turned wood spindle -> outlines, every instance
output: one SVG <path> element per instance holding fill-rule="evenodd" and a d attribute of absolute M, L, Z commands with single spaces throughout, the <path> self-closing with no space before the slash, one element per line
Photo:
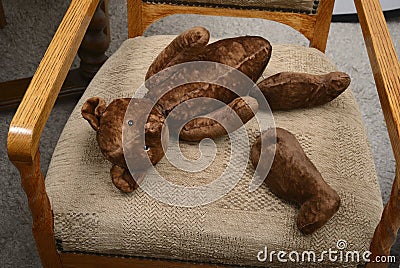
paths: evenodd
<path fill-rule="evenodd" d="M 110 42 L 109 28 L 108 5 L 108 0 L 102 0 L 96 10 L 94 15 L 89 25 L 80 47 L 78 51 L 78 55 L 81 60 L 80 66 L 79 68 L 82 76 L 90 80 L 91 80 L 103 64 L 108 58 L 105 53 L 109 46 Z"/>
<path fill-rule="evenodd" d="M 0 0 L 0 29 L 4 28 L 6 25 L 7 24 L 6 21 L 4 10 L 2 3 L 2 0 Z"/>

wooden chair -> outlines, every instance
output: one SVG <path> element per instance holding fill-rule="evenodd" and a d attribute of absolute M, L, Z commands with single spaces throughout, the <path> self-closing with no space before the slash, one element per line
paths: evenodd
<path fill-rule="evenodd" d="M 141 258 L 118 258 L 114 256 L 106 256 L 64 253 L 57 250 L 54 236 L 52 208 L 45 189 L 44 178 L 40 170 L 39 139 L 61 87 L 96 9 L 104 1 L 98 0 L 73 0 L 37 70 L 29 87 L 11 123 L 8 138 L 8 154 L 11 161 L 18 169 L 21 175 L 22 185 L 27 195 L 33 219 L 33 233 L 41 260 L 44 267 L 186 267 L 215 267 L 216 265 Z M 143 31 L 153 22 L 168 15 L 179 13 L 258 18 L 273 20 L 286 24 L 297 30 L 310 40 L 310 46 L 324 52 L 327 40 L 334 3 L 334 0 L 321 0 L 316 13 L 303 11 L 297 14 L 285 7 L 278 7 L 274 10 L 253 10 L 238 6 L 221 7 L 160 4 L 155 1 L 128 0 L 128 26 L 130 38 L 142 35 Z M 372 67 L 396 162 L 400 164 L 400 98 L 398 92 L 400 88 L 400 67 L 378 0 L 355 0 L 359 17 Z M 370 245 L 373 256 L 388 255 L 400 224 L 400 199 L 399 195 L 400 183 L 400 169 L 397 168 L 390 199 L 385 208 Z M 378 265 L 370 263 L 370 267 Z M 380 264 L 383 268 L 388 264 Z"/>

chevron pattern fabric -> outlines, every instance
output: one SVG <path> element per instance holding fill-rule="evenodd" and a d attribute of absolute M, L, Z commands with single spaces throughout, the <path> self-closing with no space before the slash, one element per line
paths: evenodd
<path fill-rule="evenodd" d="M 320 0 L 142 0 L 146 3 L 157 4 L 165 4 L 195 6 L 218 7 L 230 8 L 239 9 L 252 9 L 274 11 L 285 11 L 290 12 L 311 14 L 315 14 L 319 6 Z"/>
<path fill-rule="evenodd" d="M 298 230 L 295 223 L 298 208 L 279 199 L 264 186 L 251 193 L 248 188 L 254 170 L 249 164 L 238 184 L 227 194 L 220 199 L 207 205 L 192 208 L 171 206 L 158 201 L 140 189 L 131 194 L 122 193 L 112 185 L 109 172 L 111 164 L 105 160 L 98 148 L 94 132 L 80 114 L 80 108 L 85 100 L 93 96 L 102 96 L 108 104 L 114 98 L 131 97 L 143 82 L 147 68 L 160 51 L 172 40 L 175 36 L 153 36 L 128 39 L 110 58 L 102 67 L 80 100 L 68 121 L 57 145 L 47 173 L 46 185 L 54 214 L 55 235 L 60 250 L 67 252 L 86 252 L 96 254 L 110 254 L 240 265 L 263 266 L 267 264 L 257 261 L 257 253 L 267 246 L 269 250 L 301 251 L 310 250 L 321 252 L 330 248 L 335 249 L 338 240 L 347 240 L 347 250 L 366 251 L 382 211 L 382 201 L 373 161 L 360 113 L 350 89 L 329 104 L 315 108 L 273 113 L 276 125 L 287 129 L 295 134 L 307 154 L 327 181 L 340 195 L 342 203 L 338 212 L 324 227 L 312 235 L 304 236 Z M 273 45 L 272 57 L 263 75 L 267 77 L 281 71 L 296 71 L 320 74 L 336 70 L 335 66 L 320 52 L 314 49 L 293 45 Z M 177 169 L 164 158 L 155 168 L 172 183 L 190 186 L 209 183 L 223 172 L 229 159 L 229 139 L 223 137 L 216 141 L 217 154 L 213 163 L 200 172 L 190 173 Z M 198 158 L 198 144 L 182 143 L 181 147 L 182 153 L 189 158 Z M 252 120 L 246 124 L 251 143 L 258 134 L 256 121 Z M 355 263 L 329 263 L 329 267 L 354 267 Z M 287 262 L 285 267 L 297 266 Z M 280 263 L 268 265 L 279 267 Z M 180 194 L 167 192 L 166 195 Z M 190 199 L 190 195 L 180 197 Z M 161 185 L 159 191 L 164 191 Z"/>

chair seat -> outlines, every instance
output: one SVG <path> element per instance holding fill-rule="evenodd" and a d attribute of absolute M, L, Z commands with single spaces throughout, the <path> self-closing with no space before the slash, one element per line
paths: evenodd
<path fill-rule="evenodd" d="M 217 201 L 193 208 L 167 205 L 151 197 L 140 188 L 131 194 L 124 194 L 113 186 L 109 172 L 112 165 L 103 158 L 96 141 L 96 134 L 79 113 L 84 100 L 94 96 L 103 97 L 108 104 L 114 98 L 131 97 L 143 82 L 148 67 L 161 50 L 172 40 L 175 36 L 154 36 L 150 37 L 139 37 L 125 41 L 103 66 L 91 83 L 72 113 L 58 142 L 46 176 L 46 185 L 54 215 L 55 236 L 60 250 L 64 252 L 77 252 L 131 256 L 242 265 L 263 266 L 267 264 L 257 261 L 257 254 L 267 246 L 269 251 L 314 251 L 320 254 L 323 250 L 336 249 L 338 240 L 345 240 L 347 244 L 346 250 L 366 251 L 382 212 L 382 201 L 373 160 L 359 110 L 350 89 L 329 104 L 314 108 L 274 113 L 275 124 L 294 133 L 307 154 L 327 182 L 337 191 L 341 198 L 341 208 L 325 226 L 313 234 L 306 236 L 300 233 L 295 224 L 298 207 L 277 198 L 263 185 L 253 192 L 249 192 L 248 188 L 254 169 L 249 164 L 243 176 L 234 189 Z M 335 71 L 336 67 L 319 50 L 293 45 L 273 45 L 273 54 L 264 74 L 265 78 L 280 71 L 295 71 L 319 74 Z M 172 166 L 165 158 L 156 166 L 160 173 L 167 174 L 173 181 L 193 184 L 208 180 L 212 175 L 221 171 L 229 160 L 229 154 L 221 153 L 209 167 L 197 173 L 189 174 Z M 183 154 L 197 155 L 198 144 L 182 144 Z M 229 142 L 225 137 L 215 141 L 218 148 L 225 148 Z M 246 125 L 250 131 L 250 141 L 254 140 L 257 133 L 252 133 L 253 120 Z M 349 263 L 331 263 L 325 258 L 329 265 L 343 267 Z"/>

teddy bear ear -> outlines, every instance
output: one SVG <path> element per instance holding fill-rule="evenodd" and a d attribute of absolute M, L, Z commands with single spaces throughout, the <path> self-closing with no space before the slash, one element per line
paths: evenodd
<path fill-rule="evenodd" d="M 92 97 L 87 100 L 83 105 L 81 111 L 81 113 L 84 119 L 86 119 L 95 131 L 98 131 L 100 126 L 100 118 L 103 113 L 106 109 L 106 105 L 105 100 L 99 97 Z"/>

